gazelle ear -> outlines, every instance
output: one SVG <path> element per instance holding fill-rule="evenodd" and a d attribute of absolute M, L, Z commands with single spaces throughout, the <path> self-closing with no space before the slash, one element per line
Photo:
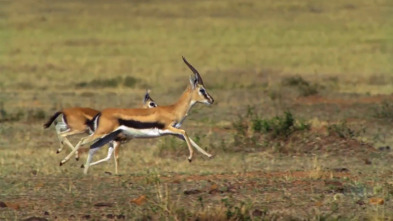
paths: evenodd
<path fill-rule="evenodd" d="M 195 75 L 191 75 L 190 78 L 190 80 L 191 88 L 194 89 L 198 83 L 198 80 Z"/>
<path fill-rule="evenodd" d="M 150 89 L 147 89 L 144 97 L 144 102 L 142 103 L 146 104 L 147 102 L 147 101 L 151 100 L 151 98 L 149 94 L 150 93 Z"/>

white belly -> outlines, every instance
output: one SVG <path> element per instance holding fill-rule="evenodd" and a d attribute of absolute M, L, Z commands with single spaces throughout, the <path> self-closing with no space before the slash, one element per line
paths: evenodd
<path fill-rule="evenodd" d="M 143 129 L 138 129 L 122 126 L 118 128 L 121 129 L 123 134 L 128 137 L 133 138 L 141 138 L 158 137 L 169 133 L 167 132 L 169 131 L 158 129 L 159 128 Z"/>

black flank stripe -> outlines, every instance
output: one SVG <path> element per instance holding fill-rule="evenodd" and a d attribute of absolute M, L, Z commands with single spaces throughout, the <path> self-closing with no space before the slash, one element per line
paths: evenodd
<path fill-rule="evenodd" d="M 119 124 L 128 127 L 138 129 L 146 129 L 155 128 L 162 129 L 166 126 L 162 123 L 158 122 L 143 122 L 132 120 L 130 120 L 118 119 Z"/>
<path fill-rule="evenodd" d="M 116 139 L 116 137 L 123 131 L 121 130 L 117 130 L 110 133 L 111 134 L 105 135 L 105 136 L 101 138 L 90 146 L 90 149 L 93 149 L 98 148 L 106 144 L 115 139 Z"/>

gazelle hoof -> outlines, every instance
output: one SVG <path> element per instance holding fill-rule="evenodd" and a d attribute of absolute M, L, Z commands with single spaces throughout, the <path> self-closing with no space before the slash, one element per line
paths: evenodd
<path fill-rule="evenodd" d="M 61 166 L 65 163 L 62 162 L 60 162 L 59 166 Z"/>
<path fill-rule="evenodd" d="M 193 162 L 192 161 L 192 159 L 188 158 L 189 163 Z"/>
<path fill-rule="evenodd" d="M 83 163 L 81 166 L 81 168 L 84 168 L 85 167 Z"/>
<path fill-rule="evenodd" d="M 56 154 L 59 154 L 61 152 L 58 150 L 57 149 Z"/>
<path fill-rule="evenodd" d="M 78 161 L 79 161 L 79 157 L 76 157 L 75 160 Z"/>

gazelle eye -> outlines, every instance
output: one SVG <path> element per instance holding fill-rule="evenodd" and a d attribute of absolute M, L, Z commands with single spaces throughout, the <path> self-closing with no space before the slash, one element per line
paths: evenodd
<path fill-rule="evenodd" d="M 150 107 L 155 107 L 156 106 L 155 103 L 151 102 L 150 104 L 149 102 Z"/>
<path fill-rule="evenodd" d="M 205 94 L 206 93 L 205 89 L 201 88 L 199 91 L 200 93 Z"/>

